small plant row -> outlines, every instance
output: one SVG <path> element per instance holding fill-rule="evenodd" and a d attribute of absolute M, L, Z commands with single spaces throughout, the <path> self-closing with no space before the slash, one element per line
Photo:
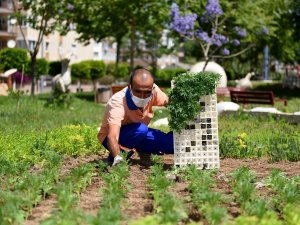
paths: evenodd
<path fill-rule="evenodd" d="M 274 194 L 273 199 L 272 197 L 272 202 L 276 210 L 283 210 L 283 209 L 287 204 L 296 205 L 300 205 L 300 176 L 289 178 L 282 172 L 279 170 L 273 170 L 271 174 L 265 181 L 266 184 L 271 190 Z"/>
<path fill-rule="evenodd" d="M 171 180 L 166 177 L 166 173 L 163 168 L 163 165 L 159 157 L 156 158 L 154 157 L 155 164 L 150 167 L 150 174 L 148 178 L 148 182 L 152 190 L 150 193 L 154 200 L 154 209 L 156 214 L 152 217 L 145 218 L 148 220 L 152 220 L 157 221 L 157 224 L 176 224 L 187 217 L 184 207 L 183 202 L 179 200 L 176 196 L 169 191 L 170 188 L 173 183 Z"/>
<path fill-rule="evenodd" d="M 6 183 L 7 188 L 6 190 L 0 190 L 0 224 L 6 225 L 7 224 L 23 224 L 24 219 L 29 215 L 30 215 L 33 208 L 36 205 L 50 193 L 58 180 L 59 174 L 59 170 L 61 163 L 55 160 L 53 161 L 49 161 L 49 164 L 45 167 L 43 171 L 38 174 L 23 173 L 22 179 L 18 179 L 12 180 Z M 52 159 L 59 159 L 55 155 Z M 7 185 L 11 185 L 10 188 Z M 55 164 L 51 163 L 55 162 Z"/>
<path fill-rule="evenodd" d="M 52 215 L 52 216 L 43 221 L 41 224 L 46 225 L 52 225 L 75 224 L 83 224 L 89 220 L 87 216 L 78 209 L 76 207 L 79 198 L 79 194 L 86 189 L 86 188 L 91 182 L 92 178 L 95 173 L 95 166 L 92 164 L 85 164 L 81 166 L 72 170 L 70 174 L 61 182 L 57 186 L 54 191 L 57 196 L 57 201 L 56 210 Z"/>
<path fill-rule="evenodd" d="M 222 205 L 225 200 L 221 193 L 213 191 L 212 189 L 215 185 L 215 182 L 213 178 L 214 171 L 206 171 L 197 169 L 196 166 L 193 165 L 186 168 L 185 173 L 185 178 L 189 183 L 188 189 L 190 192 L 190 196 L 192 200 L 193 206 L 202 214 L 209 224 L 220 224 L 228 219 L 228 214 L 226 208 Z"/>
<path fill-rule="evenodd" d="M 300 182 L 299 176 L 289 179 L 281 172 L 278 170 L 274 170 L 270 176 L 264 181 L 271 189 L 275 195 L 272 197 L 271 202 L 262 199 L 258 199 L 255 193 L 255 184 L 254 186 L 255 177 L 254 173 L 247 167 L 240 167 L 231 174 L 232 178 L 233 191 L 237 201 L 239 202 L 244 213 L 238 217 L 233 221 L 227 224 L 236 225 L 241 225 L 239 224 L 248 225 L 298 225 L 300 220 L 299 199 L 299 188 Z M 275 213 L 279 213 L 280 217 Z"/>
<path fill-rule="evenodd" d="M 121 210 L 121 204 L 127 192 L 129 191 L 130 187 L 127 179 L 130 174 L 129 169 L 127 162 L 122 162 L 116 166 L 111 169 L 109 173 L 102 173 L 102 177 L 105 182 L 105 187 L 101 190 L 102 198 L 100 208 L 96 216 L 92 220 L 92 225 L 103 225 L 101 224 L 114 225 L 120 224 L 123 217 Z M 100 168 L 104 168 L 107 166 L 101 162 Z"/>
<path fill-rule="evenodd" d="M 236 201 L 239 203 L 243 214 L 252 216 L 256 216 L 261 219 L 265 214 L 265 213 L 271 209 L 267 200 L 260 198 L 256 195 L 256 189 L 255 185 L 256 177 L 253 171 L 250 170 L 249 167 L 243 166 L 238 168 L 231 173 L 231 184 Z"/>

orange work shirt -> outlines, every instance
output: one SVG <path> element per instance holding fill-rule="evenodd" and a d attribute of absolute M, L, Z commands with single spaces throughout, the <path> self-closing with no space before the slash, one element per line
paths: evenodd
<path fill-rule="evenodd" d="M 103 119 L 102 125 L 100 129 L 98 134 L 98 138 L 102 144 L 108 134 L 108 130 L 109 124 L 114 124 L 120 126 L 132 123 L 143 123 L 148 125 L 153 117 L 154 117 L 154 113 L 151 106 L 165 106 L 168 102 L 168 96 L 163 92 L 160 89 L 155 83 L 154 88 L 152 92 L 152 97 L 148 104 L 141 110 L 136 107 L 132 100 L 130 92 L 127 86 L 126 87 L 112 96 L 107 103 Z"/>

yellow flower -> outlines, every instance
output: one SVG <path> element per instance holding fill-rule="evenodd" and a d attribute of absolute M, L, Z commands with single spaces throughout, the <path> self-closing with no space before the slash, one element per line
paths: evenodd
<path fill-rule="evenodd" d="M 74 135 L 76 136 L 71 136 L 71 139 L 75 141 L 83 142 L 84 141 L 84 137 L 80 135 Z"/>
<path fill-rule="evenodd" d="M 244 139 L 248 136 L 247 135 L 244 131 L 243 133 L 239 135 L 239 138 Z"/>

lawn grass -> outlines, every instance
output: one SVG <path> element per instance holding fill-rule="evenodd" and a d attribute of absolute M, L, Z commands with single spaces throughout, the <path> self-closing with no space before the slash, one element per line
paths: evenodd
<path fill-rule="evenodd" d="M 96 139 L 97 127 L 101 124 L 105 106 L 94 102 L 93 93 L 82 93 L 80 94 L 73 94 L 73 102 L 69 109 L 58 109 L 48 108 L 44 106 L 49 96 L 44 94 L 35 97 L 23 96 L 20 111 L 16 113 L 16 100 L 11 97 L 0 97 L 0 135 L 2 135 L 1 145 L 7 144 L 4 149 L 8 152 L 15 148 L 17 153 L 22 152 L 22 148 L 29 149 L 38 138 L 43 137 L 48 133 L 52 131 L 65 133 L 69 137 L 67 128 L 63 128 L 64 125 L 87 125 L 91 127 L 93 135 L 89 138 L 93 140 Z M 290 124 L 284 121 L 278 121 L 271 115 L 268 117 L 259 117 L 240 112 L 229 116 L 219 116 L 219 125 L 220 150 L 223 157 L 233 157 L 242 158 L 249 157 L 272 156 L 275 160 L 287 159 L 295 161 L 300 158 L 300 126 Z M 169 116 L 169 112 L 166 108 L 160 107 L 154 107 L 155 115 L 152 121 Z M 155 127 L 165 132 L 171 131 L 168 126 Z M 153 122 L 149 125 L 153 128 Z M 62 146 L 64 141 L 60 140 Z M 239 137 L 244 134 L 242 139 Z M 298 100 L 296 95 L 295 100 Z"/>
<path fill-rule="evenodd" d="M 21 107 L 19 112 L 16 112 L 16 99 L 10 96 L 6 97 L 0 96 L 0 131 L 7 133 L 42 133 L 66 125 L 75 124 L 84 124 L 92 126 L 97 126 L 101 123 L 104 110 L 104 105 L 94 103 L 92 93 L 85 93 L 81 94 L 74 94 L 70 109 L 48 108 L 44 106 L 48 99 L 49 95 L 45 94 L 33 97 L 27 96 L 22 96 L 21 103 Z"/>

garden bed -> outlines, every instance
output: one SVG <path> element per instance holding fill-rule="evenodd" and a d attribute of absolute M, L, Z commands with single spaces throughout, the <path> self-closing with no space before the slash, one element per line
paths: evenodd
<path fill-rule="evenodd" d="M 247 166 L 257 174 L 257 181 L 260 182 L 271 174 L 273 169 L 279 169 L 285 173 L 288 177 L 296 176 L 300 170 L 300 162 L 293 163 L 284 161 L 276 163 L 269 163 L 266 158 L 253 160 L 245 159 L 221 159 L 221 167 L 214 176 L 216 185 L 212 190 L 220 193 L 226 198 L 231 199 L 224 204 L 228 211 L 229 221 L 239 216 L 242 212 L 239 204 L 234 200 L 233 191 L 231 187 L 229 174 L 241 166 Z M 151 189 L 147 182 L 150 172 L 150 168 L 141 165 L 138 158 L 134 157 L 132 164 L 129 168 L 130 174 L 127 179 L 132 189 L 126 193 L 121 207 L 123 216 L 122 224 L 126 224 L 130 221 L 140 219 L 153 214 L 155 215 L 154 205 L 154 201 L 150 194 Z M 106 185 L 100 175 L 95 174 L 90 185 L 88 185 L 85 191 L 81 193 L 79 197 L 78 210 L 83 211 L 85 214 L 95 216 L 100 207 L 102 197 L 99 191 Z M 175 195 L 177 199 L 183 201 L 188 217 L 180 222 L 180 224 L 187 224 L 192 221 L 208 223 L 207 221 L 199 211 L 194 208 L 189 194 L 188 185 L 190 183 L 179 174 L 170 191 Z M 40 224 L 41 220 L 51 216 L 51 214 L 57 210 L 55 206 L 57 202 L 55 195 L 51 195 L 42 201 L 33 209 L 32 213 L 25 222 L 26 225 Z M 271 199 L 274 194 L 266 187 L 264 186 L 256 189 L 259 192 L 264 192 L 263 196 Z M 173 164 L 172 156 L 164 156 L 165 169 L 170 171 Z M 68 167 L 69 164 L 75 165 L 78 159 L 68 159 L 65 166 Z M 93 156 L 99 160 L 106 160 L 103 154 L 99 157 Z"/>

